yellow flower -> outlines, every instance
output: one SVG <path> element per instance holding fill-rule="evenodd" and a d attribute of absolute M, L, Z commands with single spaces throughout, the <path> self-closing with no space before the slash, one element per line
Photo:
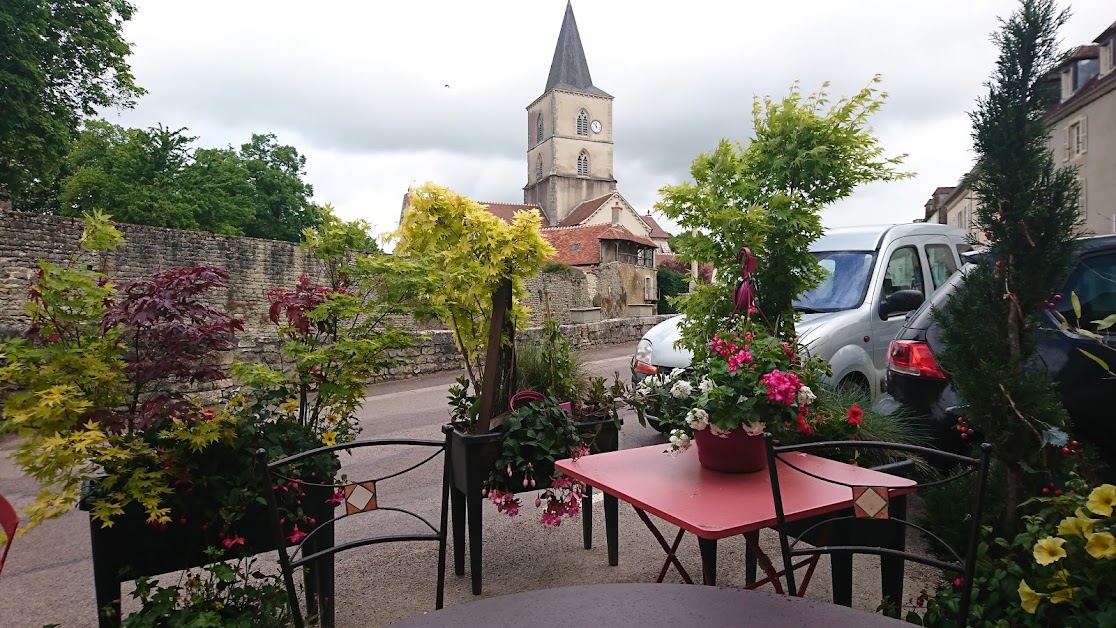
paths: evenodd
<path fill-rule="evenodd" d="M 1088 498 L 1086 506 L 1093 513 L 1107 517 L 1112 515 L 1113 505 L 1116 504 L 1116 486 L 1109 484 L 1104 484 L 1093 489 Z"/>
<path fill-rule="evenodd" d="M 1077 590 L 1077 588 L 1064 588 L 1059 590 L 1055 591 L 1050 594 L 1050 601 L 1054 604 L 1058 604 L 1070 601 Z"/>
<path fill-rule="evenodd" d="M 1087 542 L 1085 548 L 1090 555 L 1097 559 L 1111 559 L 1116 558 L 1116 538 L 1110 533 L 1104 532 L 1087 535 Z"/>
<path fill-rule="evenodd" d="M 1053 575 L 1053 579 L 1048 582 L 1047 588 L 1054 589 L 1052 588 L 1064 587 L 1068 585 L 1068 580 L 1070 575 L 1068 570 L 1063 569 L 1058 571 Z"/>
<path fill-rule="evenodd" d="M 332 446 L 336 444 L 336 438 L 337 436 L 335 432 L 331 431 L 325 432 L 322 436 L 322 443 L 326 446 Z"/>
<path fill-rule="evenodd" d="M 1082 509 L 1078 508 L 1075 517 L 1066 517 L 1059 523 L 1057 533 L 1062 536 L 1085 536 L 1092 533 L 1093 529 L 1099 520 L 1090 518 Z"/>
<path fill-rule="evenodd" d="M 1033 552 L 1036 562 L 1041 565 L 1049 565 L 1068 555 L 1062 546 L 1066 543 L 1065 539 L 1054 537 L 1047 537 L 1037 542 L 1034 546 Z"/>
<path fill-rule="evenodd" d="M 279 406 L 279 410 L 284 413 L 288 414 L 292 414 L 298 411 L 299 407 L 299 403 L 293 399 L 285 402 Z"/>
<path fill-rule="evenodd" d="M 1023 579 L 1019 584 L 1018 591 L 1022 608 L 1027 612 L 1031 614 L 1035 613 L 1039 603 L 1044 596 L 1035 592 Z"/>

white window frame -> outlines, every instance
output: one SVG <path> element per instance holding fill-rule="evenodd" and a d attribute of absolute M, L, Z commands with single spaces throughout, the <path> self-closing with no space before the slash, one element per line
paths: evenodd
<path fill-rule="evenodd" d="M 577 172 L 578 176 L 589 176 L 590 172 L 590 162 L 588 152 L 583 150 L 579 155 L 577 161 Z"/>
<path fill-rule="evenodd" d="M 541 142 L 544 138 L 544 126 L 543 115 L 541 112 L 537 114 L 536 123 L 536 142 Z"/>
<path fill-rule="evenodd" d="M 582 136 L 589 137 L 589 131 L 590 117 L 587 110 L 583 109 L 579 111 L 576 123 L 576 132 L 578 136 Z"/>
<path fill-rule="evenodd" d="M 1087 120 L 1084 116 L 1075 119 L 1068 124 L 1066 134 L 1066 139 L 1067 159 L 1075 159 L 1087 153 L 1088 143 Z"/>

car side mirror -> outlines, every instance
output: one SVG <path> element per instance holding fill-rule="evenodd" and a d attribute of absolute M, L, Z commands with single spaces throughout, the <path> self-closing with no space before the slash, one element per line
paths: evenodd
<path fill-rule="evenodd" d="M 881 319 L 885 320 L 893 314 L 912 311 L 921 306 L 924 300 L 924 296 L 920 290 L 900 290 L 893 293 L 881 302 L 879 309 L 879 315 Z"/>

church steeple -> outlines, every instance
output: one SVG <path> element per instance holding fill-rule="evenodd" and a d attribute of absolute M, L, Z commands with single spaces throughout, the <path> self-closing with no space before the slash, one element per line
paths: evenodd
<path fill-rule="evenodd" d="M 616 181 L 613 176 L 612 111 L 613 97 L 593 85 L 572 8 L 568 2 L 544 93 L 528 106 L 528 142 L 527 183 L 524 188 L 524 204 L 538 204 L 550 225 L 559 225 L 582 201 L 598 198 L 616 189 Z"/>
<path fill-rule="evenodd" d="M 568 2 L 554 54 L 550 71 L 544 93 L 555 88 L 607 97 L 608 94 L 593 86 L 590 73 L 571 4 Z"/>

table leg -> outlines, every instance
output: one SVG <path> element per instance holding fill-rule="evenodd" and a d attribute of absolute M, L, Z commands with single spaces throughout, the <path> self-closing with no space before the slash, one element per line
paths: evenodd
<path fill-rule="evenodd" d="M 750 545 L 746 541 L 745 548 L 745 585 L 748 586 L 754 585 L 756 579 L 757 569 L 757 560 L 755 555 L 752 550 Z"/>
<path fill-rule="evenodd" d="M 705 585 L 716 586 L 717 559 L 717 540 L 713 539 L 707 539 L 698 537 L 699 550 L 702 558 L 703 582 Z"/>
<path fill-rule="evenodd" d="M 784 589 L 778 577 L 783 574 L 775 569 L 770 559 L 763 550 L 759 547 L 759 531 L 744 533 L 746 544 L 746 551 L 751 552 L 757 561 L 760 568 L 764 571 L 766 578 L 757 582 L 751 584 L 746 588 L 754 588 L 770 582 L 778 594 L 784 594 Z"/>
<path fill-rule="evenodd" d="M 637 514 L 656 539 L 667 554 L 666 563 L 661 571 L 657 582 L 661 582 L 665 575 L 667 565 L 673 563 L 686 584 L 693 584 L 692 580 L 680 562 L 674 554 L 684 534 L 684 530 L 680 529 L 673 546 L 669 546 L 659 530 L 655 527 L 653 523 L 644 511 L 635 507 Z"/>
<path fill-rule="evenodd" d="M 830 554 L 833 603 L 851 608 L 852 600 L 852 582 L 853 556 L 848 551 Z"/>
<path fill-rule="evenodd" d="M 583 547 L 588 550 L 592 548 L 593 521 L 592 500 L 592 487 L 585 484 L 581 506 L 582 522 L 583 526 Z"/>
<path fill-rule="evenodd" d="M 604 508 L 606 531 L 606 541 L 608 556 L 608 562 L 610 566 L 618 566 L 618 507 L 619 501 L 617 497 L 606 493 L 604 497 Z"/>

